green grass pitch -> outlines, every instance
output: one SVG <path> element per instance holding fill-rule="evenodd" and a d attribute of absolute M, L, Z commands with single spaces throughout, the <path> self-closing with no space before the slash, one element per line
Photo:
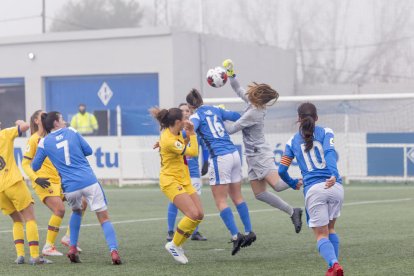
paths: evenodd
<path fill-rule="evenodd" d="M 0 275 L 247 275 L 324 275 L 326 268 L 324 261 L 317 253 L 316 244 L 311 230 L 305 226 L 300 234 L 295 234 L 290 219 L 282 212 L 273 210 L 268 206 L 256 200 L 248 186 L 244 186 L 243 192 L 250 209 L 253 228 L 259 239 L 250 247 L 242 250 L 234 257 L 230 253 L 229 235 L 215 208 L 209 187 L 204 187 L 202 198 L 206 216 L 199 230 L 210 239 L 205 242 L 188 241 L 184 247 L 190 262 L 186 266 L 177 264 L 164 249 L 166 230 L 166 212 L 167 200 L 156 186 L 151 187 L 106 188 L 111 218 L 115 225 L 120 245 L 120 253 L 125 264 L 117 267 L 112 266 L 101 229 L 94 214 L 88 211 L 84 218 L 80 236 L 82 264 L 70 264 L 66 257 L 51 257 L 55 264 L 44 266 L 14 265 L 15 252 L 12 240 L 11 220 L 4 216 L 0 216 Z M 347 275 L 414 275 L 414 185 L 355 185 L 345 186 L 345 205 L 337 225 L 337 230 L 341 240 L 340 260 Z M 41 246 L 44 243 L 47 223 L 50 213 L 36 198 L 35 210 L 40 230 Z M 278 194 L 295 206 L 303 206 L 303 193 L 290 190 Z M 67 225 L 70 214 L 68 210 L 63 225 Z M 59 241 L 66 229 L 61 229 L 58 239 Z M 58 249 L 66 253 L 66 249 L 59 244 Z M 26 244 L 26 259 L 28 259 L 28 248 Z M 238 225 L 242 228 L 237 214 Z"/>

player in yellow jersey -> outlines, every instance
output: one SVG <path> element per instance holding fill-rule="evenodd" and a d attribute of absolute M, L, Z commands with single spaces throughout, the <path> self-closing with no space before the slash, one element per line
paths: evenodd
<path fill-rule="evenodd" d="M 182 245 L 193 232 L 202 220 L 204 215 L 200 199 L 196 191 L 192 185 L 188 168 L 185 162 L 185 156 L 198 156 L 198 144 L 196 135 L 192 123 L 187 120 L 183 120 L 183 116 L 182 111 L 178 108 L 165 109 L 153 108 L 149 112 L 158 120 L 162 132 L 159 143 L 161 160 L 160 183 L 160 187 L 162 191 L 167 197 L 185 215 L 178 224 L 172 241 L 165 245 L 166 250 L 180 263 L 185 264 L 189 262 L 183 251 Z M 181 131 L 184 127 L 188 138 L 184 139 Z"/>
<path fill-rule="evenodd" d="M 23 264 L 25 255 L 24 248 L 24 231 L 23 220 L 26 224 L 26 238 L 28 242 L 30 250 L 30 264 L 44 264 L 52 262 L 39 255 L 39 238 L 38 229 L 34 213 L 33 200 L 30 192 L 15 161 L 14 154 L 14 141 L 16 137 L 20 136 L 29 129 L 29 125 L 21 120 L 17 120 L 16 126 L 0 130 L 0 208 L 4 215 L 9 215 L 13 221 L 13 236 L 17 254 L 17 258 L 15 262 L 18 264 Z"/>
<path fill-rule="evenodd" d="M 36 172 L 33 171 L 31 167 L 31 163 L 37 151 L 38 143 L 46 134 L 41 123 L 41 114 L 45 112 L 41 110 L 37 110 L 31 117 L 30 121 L 31 135 L 27 144 L 22 165 L 24 171 L 28 176 L 32 182 L 32 186 L 40 200 L 42 202 L 52 211 L 52 215 L 49 221 L 46 242 L 42 250 L 42 255 L 53 256 L 62 256 L 64 255 L 55 248 L 55 241 L 59 232 L 59 228 L 65 213 L 65 208 L 63 202 L 64 197 L 61 186 L 61 179 L 56 169 L 47 157 L 40 170 Z M 69 229 L 65 236 L 69 236 Z"/>

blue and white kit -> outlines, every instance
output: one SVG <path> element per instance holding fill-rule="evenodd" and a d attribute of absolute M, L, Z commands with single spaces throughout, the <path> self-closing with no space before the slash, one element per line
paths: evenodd
<path fill-rule="evenodd" d="M 200 136 L 208 149 L 210 157 L 210 185 L 227 184 L 240 182 L 242 178 L 241 165 L 241 159 L 236 147 L 230 139 L 230 137 L 224 127 L 223 121 L 237 121 L 240 117 L 240 113 L 230 111 L 213 106 L 201 105 L 190 118 L 193 124 L 198 136 Z"/>
<path fill-rule="evenodd" d="M 298 131 L 286 144 L 285 150 L 279 170 L 279 176 L 295 190 L 298 179 L 292 179 L 287 172 L 290 163 L 287 164 L 283 159 L 287 159 L 291 160 L 296 157 L 303 179 L 303 183 L 305 199 L 305 204 L 309 227 L 318 227 L 327 225 L 331 219 L 339 217 L 344 197 L 344 192 L 342 184 L 342 180 L 337 169 L 337 155 L 334 145 L 334 133 L 332 129 L 315 126 L 313 141 L 313 146 L 307 153 L 305 150 L 305 143 L 302 136 Z M 325 181 L 333 176 L 336 176 L 336 184 L 327 190 L 325 187 Z"/>

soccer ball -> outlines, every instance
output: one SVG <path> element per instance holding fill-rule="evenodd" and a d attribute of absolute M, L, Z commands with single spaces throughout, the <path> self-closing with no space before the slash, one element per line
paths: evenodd
<path fill-rule="evenodd" d="M 216 88 L 219 88 L 225 85 L 228 79 L 228 77 L 226 71 L 221 67 L 217 67 L 213 69 L 210 69 L 207 73 L 207 74 L 206 78 L 209 85 Z"/>

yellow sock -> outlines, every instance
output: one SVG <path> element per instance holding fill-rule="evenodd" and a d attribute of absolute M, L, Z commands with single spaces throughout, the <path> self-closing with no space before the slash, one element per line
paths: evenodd
<path fill-rule="evenodd" d="M 68 227 L 65 235 L 68 237 L 70 237 L 70 227 Z M 82 213 L 82 219 L 85 213 L 85 210 L 83 210 Z"/>
<path fill-rule="evenodd" d="M 55 243 L 55 241 L 59 232 L 59 228 L 61 224 L 62 220 L 62 218 L 53 214 L 52 215 L 49 221 L 47 234 L 46 241 L 47 244 L 54 245 Z"/>
<path fill-rule="evenodd" d="M 13 225 L 13 237 L 17 255 L 18 257 L 21 256 L 25 256 L 24 241 L 24 230 L 23 223 L 21 222 L 14 222 Z"/>
<path fill-rule="evenodd" d="M 31 258 L 35 258 L 39 257 L 39 239 L 38 228 L 37 224 L 35 220 L 31 220 L 26 222 L 26 237 L 29 244 Z"/>
<path fill-rule="evenodd" d="M 180 220 L 180 221 L 177 226 L 173 239 L 173 243 L 177 246 L 181 246 L 193 232 L 201 221 L 197 220 L 195 221 L 185 216 Z"/>

